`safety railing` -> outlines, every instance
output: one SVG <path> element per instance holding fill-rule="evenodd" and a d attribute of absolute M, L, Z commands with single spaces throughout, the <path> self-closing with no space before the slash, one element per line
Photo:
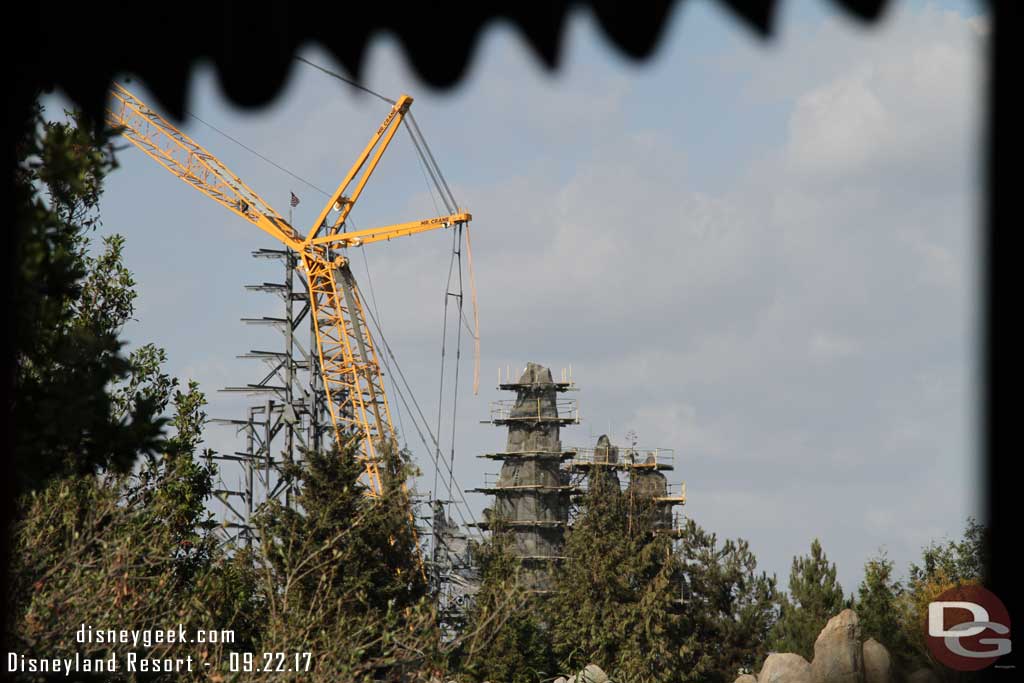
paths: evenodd
<path fill-rule="evenodd" d="M 563 424 L 575 424 L 580 422 L 580 415 L 576 399 L 566 398 L 557 398 L 553 402 L 551 398 L 539 397 L 524 400 L 518 399 L 503 400 L 491 402 L 489 408 L 490 422 L 555 422 Z"/>
<path fill-rule="evenodd" d="M 670 469 L 674 467 L 675 457 L 675 449 L 656 448 L 652 449 L 629 447 L 595 448 L 573 448 L 574 454 L 570 464 L 577 465 L 594 465 L 606 464 L 627 465 L 637 467 L 649 466 L 661 469 Z"/>
<path fill-rule="evenodd" d="M 521 480 L 513 480 L 501 481 L 499 473 L 485 473 L 483 477 L 483 488 L 487 489 L 502 488 L 526 488 L 530 487 L 543 488 L 563 488 L 570 487 L 569 483 L 553 483 L 549 480 L 542 483 L 534 483 Z"/>
<path fill-rule="evenodd" d="M 687 523 L 687 519 L 685 515 L 682 511 L 675 511 L 672 515 L 671 522 L 667 529 L 678 535 L 685 529 Z"/>
<path fill-rule="evenodd" d="M 664 493 L 661 493 L 655 497 L 659 499 L 677 500 L 681 502 L 685 502 L 686 496 L 686 487 L 685 482 L 676 484 L 672 483 L 668 484 Z"/>

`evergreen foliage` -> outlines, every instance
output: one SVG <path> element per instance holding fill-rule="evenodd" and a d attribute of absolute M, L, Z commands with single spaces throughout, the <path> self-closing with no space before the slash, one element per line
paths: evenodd
<path fill-rule="evenodd" d="M 904 598 L 904 588 L 894 575 L 894 563 L 888 559 L 883 551 L 876 556 L 868 559 L 864 566 L 864 577 L 859 587 L 854 607 L 858 617 L 864 639 L 873 638 L 886 647 L 890 654 L 894 668 L 897 672 L 910 673 L 910 645 L 900 619 L 900 606 Z"/>
<path fill-rule="evenodd" d="M 127 403 L 117 403 L 109 387 L 130 375 L 132 362 L 120 354 L 119 332 L 133 312 L 135 294 L 131 275 L 121 262 L 122 238 L 106 237 L 101 254 L 90 256 L 88 235 L 100 225 L 98 206 L 107 173 L 116 166 L 107 136 L 84 125 L 81 116 L 73 113 L 67 122 L 47 122 L 37 104 L 33 124 L 17 147 L 21 161 L 14 174 L 14 201 L 18 267 L 12 278 L 11 296 L 16 360 L 13 415 L 15 430 L 13 474 L 19 491 L 40 488 L 53 476 L 94 472 L 102 469 L 126 472 L 140 454 L 160 452 L 161 407 L 155 398 L 144 394 Z"/>
<path fill-rule="evenodd" d="M 757 561 L 746 540 L 726 540 L 719 548 L 715 534 L 704 531 L 692 520 L 687 520 L 680 541 L 678 553 L 683 565 L 683 583 L 684 617 L 687 623 L 686 631 L 692 634 L 703 656 L 703 680 L 724 683 L 732 683 L 740 674 L 758 671 L 766 654 L 769 634 L 777 618 L 777 579 L 757 570 Z"/>
<path fill-rule="evenodd" d="M 943 543 L 932 542 L 922 550 L 922 564 L 911 563 L 907 585 L 899 601 L 899 618 L 902 632 L 909 643 L 908 650 L 903 659 L 912 663 L 913 667 L 930 665 L 938 671 L 943 668 L 936 667 L 925 642 L 928 604 L 949 589 L 959 586 L 983 584 L 989 559 L 989 545 L 988 530 L 973 517 L 967 520 L 962 540 Z"/>
<path fill-rule="evenodd" d="M 652 502 L 620 491 L 615 477 L 593 476 L 578 518 L 567 538 L 564 563 L 556 579 L 555 591 L 548 601 L 553 648 L 563 671 L 576 671 L 593 662 L 623 681 L 695 680 L 702 672 L 703 662 L 694 633 L 688 633 L 680 604 L 680 564 L 668 535 L 651 533 L 658 512 Z"/>
<path fill-rule="evenodd" d="M 829 619 L 844 609 L 845 602 L 842 588 L 836 578 L 836 565 L 829 563 L 818 539 L 814 539 L 809 556 L 794 557 L 790 574 L 788 595 L 781 596 L 779 619 L 773 630 L 771 638 L 771 650 L 781 652 L 791 652 L 799 654 L 809 661 L 813 658 L 815 640 Z"/>
<path fill-rule="evenodd" d="M 326 453 L 310 452 L 290 473 L 298 487 L 296 508 L 288 508 L 273 500 L 264 505 L 255 523 L 260 537 L 257 594 L 267 616 L 259 637 L 259 651 L 313 652 L 318 674 L 304 674 L 301 680 L 403 680 L 409 673 L 435 665 L 440 656 L 432 602 L 427 598 L 427 585 L 418 559 L 408 502 L 398 483 L 388 484 L 383 497 L 370 497 L 359 479 L 363 471 L 354 442 Z"/>
<path fill-rule="evenodd" d="M 612 472 L 601 472 L 592 477 L 587 495 L 580 502 L 580 513 L 566 541 L 565 560 L 556 573 L 552 592 L 541 595 L 524 594 L 515 584 L 518 563 L 500 529 L 477 553 L 483 568 L 481 588 L 472 611 L 465 639 L 478 649 L 467 655 L 471 649 L 463 643 L 457 668 L 479 680 L 537 681 L 558 671 L 568 675 L 593 662 L 612 674 L 615 681 L 699 680 L 732 682 L 740 672 L 756 668 L 766 649 L 766 638 L 776 616 L 776 579 L 756 571 L 756 561 L 745 540 L 727 541 L 719 547 L 716 537 L 689 520 L 676 546 L 665 533 L 651 533 L 661 515 L 652 501 L 621 491 Z"/>
<path fill-rule="evenodd" d="M 973 517 L 969 517 L 966 523 L 963 536 L 960 541 L 948 541 L 944 544 L 932 542 L 922 551 L 922 565 L 911 564 L 909 571 L 911 583 L 942 575 L 952 582 L 983 582 L 989 560 L 989 533 L 986 527 L 980 523 Z"/>
<path fill-rule="evenodd" d="M 545 596 L 530 593 L 520 582 L 520 563 L 513 553 L 509 536 L 501 533 L 500 520 L 494 532 L 484 543 L 473 546 L 473 556 L 480 569 L 481 587 L 470 608 L 463 631 L 457 639 L 449 665 L 477 680 L 504 681 L 511 683 L 529 683 L 554 676 L 557 666 L 550 642 L 549 623 L 545 618 Z"/>
<path fill-rule="evenodd" d="M 620 488 L 611 470 L 593 477 L 548 593 L 530 593 L 519 582 L 521 567 L 498 520 L 490 540 L 472 549 L 484 579 L 461 630 L 450 643 L 443 642 L 416 546 L 410 503 L 401 483 L 411 474 L 407 455 L 382 443 L 385 495 L 367 496 L 354 440 L 326 452 L 310 452 L 285 475 L 296 492 L 294 509 L 272 501 L 263 505 L 256 519 L 257 549 L 221 544 L 209 506 L 216 472 L 202 448 L 205 398 L 194 381 L 183 387 L 165 372 L 166 353 L 150 343 L 123 357 L 119 335 L 134 312 L 135 281 L 123 261 L 124 240 L 115 234 L 92 246 L 104 176 L 116 166 L 107 137 L 83 127 L 77 114 L 68 123 L 47 123 L 37 108 L 35 131 L 21 142 L 23 162 L 14 176 L 19 268 L 12 293 L 17 346 L 14 475 L 24 491 L 11 532 L 13 554 L 5 594 L 9 607 L 4 628 L 12 650 L 28 656 L 105 656 L 111 645 L 75 643 L 74 634 L 83 622 L 103 628 L 162 629 L 181 622 L 188 629 L 230 629 L 238 652 L 311 652 L 314 671 L 259 674 L 260 680 L 338 681 L 425 680 L 426 674 L 515 683 L 545 680 L 597 663 L 617 682 L 700 681 L 730 683 L 741 673 L 757 671 L 768 649 L 812 657 L 815 638 L 827 621 L 845 606 L 842 588 L 817 539 L 808 556 L 794 558 L 786 596 L 778 593 L 775 577 L 761 572 L 746 540 L 719 540 L 689 519 L 677 540 L 653 531 L 662 514 L 652 502 Z M 884 553 L 868 560 L 854 601 L 864 633 L 886 645 L 900 674 L 931 662 L 923 637 L 928 602 L 952 586 L 983 582 L 988 559 L 987 530 L 970 518 L 961 540 L 927 546 L 902 583 Z M 149 656 L 184 655 L 224 662 L 223 645 L 193 646 L 186 653 L 166 644 L 151 649 Z M 192 679 L 221 680 L 199 668 Z M 190 676 L 175 674 L 155 679 L 182 680 Z"/>
<path fill-rule="evenodd" d="M 9 607 L 6 634 L 15 651 L 27 656 L 44 657 L 73 656 L 77 651 L 84 657 L 105 657 L 114 651 L 122 658 L 130 646 L 75 642 L 75 633 L 82 624 L 103 628 L 164 629 L 181 622 L 188 629 L 234 629 L 242 643 L 251 638 L 252 598 L 237 564 L 218 548 L 205 502 L 212 485 L 212 469 L 196 464 L 193 451 L 175 450 L 143 463 L 137 476 L 118 474 L 73 474 L 51 480 L 47 486 L 24 497 L 12 533 L 14 560 L 6 596 Z M 201 393 L 194 387 L 175 395 L 175 420 L 181 431 L 172 441 L 201 429 L 202 416 L 189 408 L 202 403 Z M 220 656 L 220 644 L 182 654 L 166 642 L 151 649 L 152 656 Z"/>

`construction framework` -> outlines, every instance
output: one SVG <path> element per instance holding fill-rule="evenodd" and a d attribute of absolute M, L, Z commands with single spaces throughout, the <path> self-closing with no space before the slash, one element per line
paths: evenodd
<path fill-rule="evenodd" d="M 248 407 L 244 418 L 214 418 L 212 423 L 230 427 L 244 437 L 244 450 L 227 453 L 211 453 L 210 460 L 220 463 L 220 482 L 215 494 L 224 507 L 224 540 L 240 538 L 250 547 L 258 539 L 252 525 L 252 515 L 264 501 L 277 500 L 288 506 L 293 506 L 293 488 L 285 468 L 301 462 L 305 450 L 320 450 L 331 431 L 316 353 L 316 332 L 309 314 L 308 294 L 296 272 L 298 259 L 292 251 L 276 249 L 260 249 L 251 253 L 255 259 L 282 263 L 283 281 L 246 285 L 247 291 L 272 295 L 280 299 L 281 315 L 240 319 L 244 325 L 273 329 L 281 335 L 281 346 L 276 350 L 251 350 L 238 357 L 263 363 L 265 373 L 258 380 L 243 386 L 224 387 L 222 392 L 248 396 L 258 400 Z M 234 489 L 224 481 L 225 470 L 240 477 Z"/>
<path fill-rule="evenodd" d="M 605 478 L 625 494 L 653 502 L 656 512 L 650 532 L 679 538 L 684 520 L 678 508 L 686 503 L 686 483 L 670 484 L 665 474 L 675 469 L 675 452 L 670 449 L 615 446 L 606 434 L 599 437 L 594 447 L 565 447 L 561 440 L 561 428 L 581 422 L 576 400 L 563 396 L 567 392 L 579 390 L 572 379 L 571 369 L 562 373 L 561 381 L 554 381 L 548 368 L 529 362 L 514 381 L 506 368 L 504 380 L 499 372 L 499 389 L 516 392 L 516 399 L 493 402 L 490 407 L 490 418 L 482 423 L 508 427 L 506 450 L 476 456 L 502 463 L 500 473 L 484 475 L 483 486 L 468 491 L 494 496 L 493 507 L 484 509 L 484 518 L 473 526 L 510 539 L 512 550 L 522 564 L 521 581 L 526 588 L 542 593 L 551 588 L 551 568 L 563 558 L 565 536 L 579 513 L 581 498 L 598 478 Z"/>
<path fill-rule="evenodd" d="M 575 448 L 566 466 L 570 476 L 570 482 L 579 489 L 584 490 L 598 477 L 610 478 L 626 494 L 653 501 L 657 510 L 652 531 L 679 537 L 683 524 L 683 516 L 677 508 L 686 504 L 686 482 L 675 484 L 669 483 L 664 473 L 675 470 L 675 453 L 673 449 L 657 448 L 638 448 L 635 444 L 625 447 L 614 445 L 607 435 L 601 435 L 593 448 Z M 620 478 L 620 473 L 625 474 L 625 478 Z"/>
<path fill-rule="evenodd" d="M 282 243 L 296 255 L 299 270 L 305 277 L 311 316 L 315 330 L 317 358 L 326 405 L 337 444 L 342 445 L 354 439 L 358 444 L 357 457 L 364 469 L 363 479 L 369 496 L 380 497 L 385 493 L 384 477 L 397 468 L 396 438 L 375 344 L 368 330 L 362 301 L 345 254 L 347 249 L 418 233 L 452 227 L 465 227 L 468 248 L 470 214 L 460 209 L 444 216 L 351 232 L 347 220 L 381 158 L 408 113 L 413 99 L 406 94 L 399 97 L 304 236 L 217 158 L 117 83 L 111 89 L 111 104 L 107 110 L 107 123 L 135 146 L 180 179 Z M 415 142 L 418 127 L 409 128 Z M 404 481 L 400 488 L 407 495 Z"/>
<path fill-rule="evenodd" d="M 485 478 L 484 486 L 470 491 L 494 495 L 494 507 L 484 510 L 484 519 L 475 525 L 482 529 L 511 537 L 513 551 L 522 563 L 522 583 L 531 590 L 544 591 L 549 590 L 552 564 L 563 559 L 564 535 L 568 525 L 571 496 L 581 490 L 569 482 L 569 473 L 561 465 L 573 457 L 573 452 L 562 447 L 560 428 L 580 423 L 580 417 L 576 400 L 562 395 L 577 389 L 569 376 L 554 382 L 549 368 L 530 362 L 515 381 L 509 377 L 498 385 L 498 389 L 516 392 L 516 399 L 492 402 L 488 424 L 507 427 L 506 450 L 477 456 L 502 462 L 499 476 Z"/>

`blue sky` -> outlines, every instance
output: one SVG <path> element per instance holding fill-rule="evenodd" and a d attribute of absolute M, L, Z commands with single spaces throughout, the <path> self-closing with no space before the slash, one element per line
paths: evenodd
<path fill-rule="evenodd" d="M 775 41 L 764 43 L 709 1 L 677 6 L 662 46 L 652 60 L 639 66 L 608 50 L 592 17 L 577 10 L 569 24 L 561 70 L 547 74 L 511 27 L 495 24 L 482 39 L 465 82 L 453 92 L 436 92 L 417 81 L 396 41 L 381 35 L 371 46 L 362 82 L 384 94 L 412 93 L 414 112 L 460 202 L 471 211 L 482 337 L 481 395 L 470 396 L 471 358 L 463 354 L 455 471 L 462 488 L 474 488 L 494 465 L 473 456 L 498 449 L 504 436 L 485 420 L 497 369 L 536 360 L 557 370 L 572 364 L 584 423 L 562 432 L 566 444 L 586 446 L 610 428 L 614 439 L 636 429 L 641 446 L 676 448 L 678 468 L 669 481 L 687 481 L 687 514 L 721 537 L 747 537 L 763 568 L 785 580 L 791 559 L 819 536 L 847 592 L 854 590 L 865 558 L 883 547 L 902 569 L 929 540 L 958 534 L 967 515 L 978 511 L 976 404 L 976 231 L 986 24 L 975 3 L 897 2 L 879 30 L 867 30 L 823 2 L 783 2 Z M 243 285 L 277 279 L 277 270 L 248 256 L 272 240 L 175 179 L 135 149 L 125 149 L 103 199 L 104 230 L 127 236 L 126 258 L 139 283 L 138 319 L 124 333 L 134 344 L 155 341 L 167 349 L 172 374 L 198 379 L 209 394 L 211 416 L 240 417 L 245 401 L 214 390 L 251 381 L 260 371 L 234 356 L 276 341 L 238 323 L 240 317 L 274 314 L 274 302 L 243 291 Z M 226 102 L 208 64 L 195 69 L 188 107 L 192 112 L 320 188 L 331 191 L 387 110 L 383 105 L 297 62 L 284 92 L 267 110 L 248 112 Z M 442 305 L 450 235 L 430 234 L 365 248 L 386 333 L 428 414 L 436 410 Z M 408 136 L 399 135 L 353 214 L 360 228 L 436 214 Z M 284 213 L 291 190 L 301 198 L 294 223 L 306 226 L 321 207 L 322 196 L 191 118 L 182 126 Z M 206 444 L 224 452 L 241 446 L 229 433 L 211 427 Z M 311 46 L 302 56 L 338 70 L 325 53 Z M 416 452 L 428 487 L 433 475 L 425 454 Z M 474 514 L 488 502 L 482 495 L 467 495 Z M 143 100 L 158 104 L 142 86 L 129 85 Z M 356 274 L 366 288 L 361 255 L 355 255 Z"/>

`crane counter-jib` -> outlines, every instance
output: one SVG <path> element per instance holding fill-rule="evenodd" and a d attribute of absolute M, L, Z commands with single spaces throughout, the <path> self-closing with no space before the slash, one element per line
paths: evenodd
<path fill-rule="evenodd" d="M 405 95 L 398 99 L 328 201 L 305 237 L 216 157 L 117 83 L 111 88 L 111 105 L 107 110 L 107 122 L 136 147 L 180 179 L 298 253 L 306 280 L 316 337 L 318 361 L 336 440 L 340 445 L 355 435 L 359 442 L 357 458 L 362 462 L 368 495 L 379 496 L 385 491 L 381 466 L 396 438 L 375 344 L 369 332 L 358 288 L 344 256 L 334 256 L 332 251 L 470 223 L 471 215 L 463 211 L 427 219 L 345 233 L 345 221 L 408 111 L 413 99 Z"/>

